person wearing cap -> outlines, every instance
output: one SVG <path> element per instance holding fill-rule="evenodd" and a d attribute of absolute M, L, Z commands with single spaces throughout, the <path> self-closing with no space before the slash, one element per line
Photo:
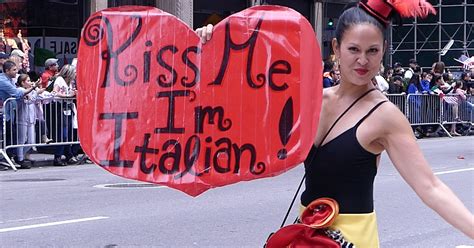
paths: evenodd
<path fill-rule="evenodd" d="M 8 54 L 4 53 L 5 52 L 0 52 L 0 73 L 3 73 L 3 64 L 4 64 L 6 60 L 8 60 L 9 57 Z"/>
<path fill-rule="evenodd" d="M 57 61 L 58 63 L 58 59 L 54 58 L 50 58 L 45 61 L 45 70 L 41 75 L 41 86 L 42 88 L 46 88 L 51 80 L 52 81 L 54 80 L 52 80 L 56 75 L 57 77 L 59 67 Z"/>
<path fill-rule="evenodd" d="M 409 68 L 405 71 L 404 76 L 405 79 L 410 80 L 417 69 L 418 65 L 416 60 L 414 59 L 410 59 L 409 62 Z"/>
<path fill-rule="evenodd" d="M 395 62 L 393 68 L 393 76 L 398 76 L 403 77 L 405 70 L 403 68 L 401 63 L 399 62 Z"/>
<path fill-rule="evenodd" d="M 13 85 L 15 85 L 14 80 L 17 76 L 18 69 L 16 64 L 12 61 L 8 60 L 3 65 L 4 73 L 0 73 L 0 102 L 2 102 L 9 98 L 15 98 L 18 100 L 22 99 L 24 95 L 27 95 L 37 87 L 36 83 L 29 89 L 18 88 Z M 14 124 L 15 116 L 16 101 L 14 101 L 9 104 L 4 106 L 4 111 L 6 122 L 7 132 L 7 136 L 11 134 L 10 138 L 6 137 L 8 143 L 16 144 L 16 140 L 15 129 L 9 130 Z M 3 130 L 3 115 L 0 115 L 0 126 Z M 25 164 L 20 168 L 28 168 L 29 166 Z"/>

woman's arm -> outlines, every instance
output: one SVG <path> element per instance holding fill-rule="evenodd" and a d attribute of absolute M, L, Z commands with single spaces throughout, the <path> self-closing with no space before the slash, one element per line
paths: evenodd
<path fill-rule="evenodd" d="M 468 236 L 474 239 L 474 216 L 464 205 L 458 198 L 440 179 L 435 176 L 420 149 L 416 141 L 409 123 L 400 111 L 389 110 L 391 113 L 382 113 L 387 117 L 382 117 L 384 126 L 384 131 L 380 142 L 386 150 L 392 162 L 401 175 L 404 179 L 418 195 L 424 203 L 438 213 L 445 220 Z"/>

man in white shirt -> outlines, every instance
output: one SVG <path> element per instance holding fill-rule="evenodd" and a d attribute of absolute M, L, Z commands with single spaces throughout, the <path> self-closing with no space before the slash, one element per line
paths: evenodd
<path fill-rule="evenodd" d="M 409 62 L 409 67 L 405 72 L 404 77 L 406 80 L 410 80 L 413 75 L 415 70 L 418 65 L 416 60 L 414 59 L 410 59 Z"/>

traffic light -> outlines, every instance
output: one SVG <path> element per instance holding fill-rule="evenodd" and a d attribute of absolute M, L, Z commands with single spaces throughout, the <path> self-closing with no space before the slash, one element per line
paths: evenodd
<path fill-rule="evenodd" d="M 328 23 L 327 22 L 328 27 L 333 27 L 334 25 L 333 19 L 331 18 L 329 18 Z"/>
<path fill-rule="evenodd" d="M 333 30 L 334 28 L 334 22 L 333 18 L 329 18 L 327 24 L 326 29 L 329 30 Z"/>

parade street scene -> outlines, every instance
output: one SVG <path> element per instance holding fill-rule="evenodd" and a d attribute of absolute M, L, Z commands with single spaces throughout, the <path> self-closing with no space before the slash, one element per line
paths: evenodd
<path fill-rule="evenodd" d="M 474 248 L 474 0 L 468 0 L 138 0 L 0 0 L 0 247 L 263 247 L 366 248 L 431 247 Z"/>

